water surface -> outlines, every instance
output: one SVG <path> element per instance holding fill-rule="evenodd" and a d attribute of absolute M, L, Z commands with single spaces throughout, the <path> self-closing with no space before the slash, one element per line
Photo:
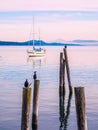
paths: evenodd
<path fill-rule="evenodd" d="M 28 79 L 31 84 L 32 82 L 32 89 L 33 87 L 33 72 L 37 70 L 37 76 L 38 78 L 41 82 L 40 86 L 39 105 L 39 113 L 38 130 L 60 130 L 61 122 L 60 123 L 59 104 L 59 61 L 60 53 L 63 49 L 63 47 L 44 47 L 47 49 L 47 53 L 45 57 L 43 58 L 28 58 L 27 53 L 26 54 L 27 47 L 11 46 L 1 46 L 0 49 L 0 104 L 0 130 L 18 130 L 21 128 L 21 124 L 22 92 L 23 86 L 26 79 Z M 89 130 L 97 130 L 98 128 L 98 100 L 97 102 L 98 96 L 98 57 L 98 47 L 84 47 L 80 46 L 82 47 L 67 47 L 70 68 L 72 84 L 74 88 L 80 86 L 85 87 L 86 104 L 86 108 L 88 127 Z M 76 130 L 77 128 L 76 117 L 75 105 L 74 96 L 73 94 L 69 110 L 69 115 L 67 115 L 67 126 L 66 130 L 72 130 L 70 129 Z M 66 86 L 67 92 L 65 102 L 65 115 L 66 115 L 68 99 L 69 94 L 68 89 L 67 80 L 66 82 Z M 32 109 L 31 112 L 32 114 Z"/>

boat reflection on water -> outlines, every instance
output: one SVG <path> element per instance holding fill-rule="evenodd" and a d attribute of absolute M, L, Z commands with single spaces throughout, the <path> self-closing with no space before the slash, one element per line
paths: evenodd
<path fill-rule="evenodd" d="M 27 63 L 30 64 L 31 68 L 31 74 L 32 72 L 31 76 L 32 78 L 35 71 L 38 73 L 36 73 L 37 75 L 37 79 L 39 79 L 40 81 L 41 77 L 41 72 L 43 69 L 46 62 L 46 57 L 28 57 L 27 59 Z M 32 82 L 33 82 L 33 81 L 32 80 Z"/>
<path fill-rule="evenodd" d="M 46 57 L 28 57 L 27 60 L 27 62 L 32 64 L 35 69 L 35 66 L 39 67 L 38 66 L 40 67 L 46 60 Z"/>

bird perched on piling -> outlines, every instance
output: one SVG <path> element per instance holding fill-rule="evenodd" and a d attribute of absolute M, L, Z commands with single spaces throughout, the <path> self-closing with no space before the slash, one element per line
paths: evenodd
<path fill-rule="evenodd" d="M 33 79 L 36 80 L 37 79 L 37 75 L 35 70 L 34 72 Z"/>
<path fill-rule="evenodd" d="M 24 87 L 27 87 L 25 88 L 29 87 L 29 83 L 27 79 L 26 80 L 24 84 Z"/>
<path fill-rule="evenodd" d="M 65 47 L 66 48 L 67 48 L 66 44 Z"/>

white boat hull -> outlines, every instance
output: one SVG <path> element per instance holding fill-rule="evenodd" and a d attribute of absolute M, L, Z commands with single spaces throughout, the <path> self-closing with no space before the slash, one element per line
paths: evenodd
<path fill-rule="evenodd" d="M 28 56 L 31 57 L 41 57 L 46 55 L 46 52 L 44 51 L 28 51 L 27 49 Z"/>

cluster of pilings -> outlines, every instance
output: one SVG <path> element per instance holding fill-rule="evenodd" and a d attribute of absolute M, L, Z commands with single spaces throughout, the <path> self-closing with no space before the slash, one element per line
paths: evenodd
<path fill-rule="evenodd" d="M 60 66 L 59 81 L 59 100 L 60 116 L 60 130 L 67 130 L 67 125 L 68 119 L 70 112 L 70 108 L 72 96 L 73 92 L 76 92 L 75 93 L 75 103 L 76 107 L 77 121 L 78 130 L 87 130 L 86 112 L 85 97 L 84 87 L 74 87 L 74 91 L 73 91 L 72 82 L 71 84 L 70 69 L 68 59 L 67 51 L 67 47 L 66 45 L 63 49 L 63 52 L 60 53 Z M 68 84 L 69 88 L 69 94 L 66 110 L 66 114 L 65 111 L 65 102 L 66 90 L 66 86 L 65 81 L 67 75 Z"/>
<path fill-rule="evenodd" d="M 21 130 L 30 130 L 30 112 L 32 97 L 32 89 L 29 84 L 27 80 L 26 80 L 24 84 L 22 100 L 22 113 L 21 126 Z M 40 80 L 36 80 L 36 77 L 34 78 L 34 82 L 33 97 L 33 98 L 32 115 L 31 113 L 32 117 L 31 119 L 32 119 L 31 123 L 32 121 L 32 130 L 37 130 L 38 128 L 38 100 L 39 94 Z M 35 74 L 33 75 L 36 76 Z"/>
<path fill-rule="evenodd" d="M 69 118 L 70 110 L 71 101 L 73 93 L 73 92 L 75 92 L 75 102 L 76 106 L 77 122 L 78 130 L 87 130 L 86 112 L 85 97 L 84 91 L 84 87 L 74 87 L 74 91 L 73 90 L 72 83 L 71 84 L 70 70 L 67 53 L 67 48 L 66 45 L 63 49 L 63 52 L 60 53 L 60 65 L 59 82 L 59 100 L 60 118 L 60 126 L 59 130 L 67 130 L 68 116 Z M 30 115 L 32 115 L 31 120 L 32 118 L 32 130 L 38 130 L 38 100 L 39 94 L 40 80 L 37 80 L 36 73 L 35 71 L 34 73 L 34 77 L 33 75 L 34 81 L 33 99 L 32 114 L 30 114 L 31 103 L 32 99 L 32 87 L 31 89 L 30 85 L 27 80 L 25 81 L 23 90 L 22 103 L 22 113 L 21 126 L 21 130 L 30 130 Z M 66 90 L 66 86 L 65 81 L 67 75 L 68 84 L 69 88 L 69 94 L 66 109 L 66 113 L 65 110 L 65 102 Z"/>

